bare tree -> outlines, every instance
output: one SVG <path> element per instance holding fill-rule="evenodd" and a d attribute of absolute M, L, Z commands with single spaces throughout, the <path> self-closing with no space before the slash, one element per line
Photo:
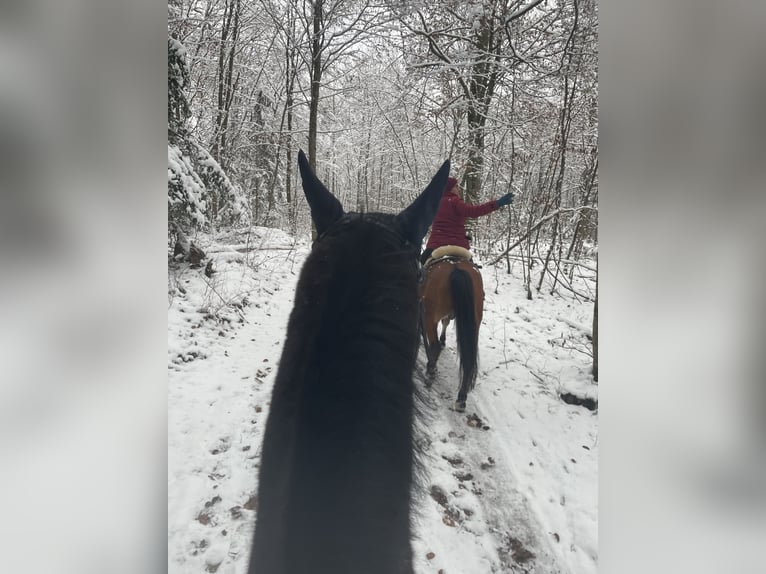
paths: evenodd
<path fill-rule="evenodd" d="M 315 167 L 320 94 L 322 79 L 327 69 L 354 48 L 361 39 L 378 25 L 383 12 L 370 0 L 314 0 L 310 5 L 310 10 L 306 10 L 304 2 L 301 12 L 303 23 L 310 39 L 308 54 L 304 56 L 308 65 L 310 77 L 309 116 L 308 129 L 308 155 L 310 166 Z"/>
<path fill-rule="evenodd" d="M 244 188 L 257 221 L 299 232 L 309 229 L 306 206 L 294 192 L 294 147 L 307 147 L 312 165 L 319 161 L 329 186 L 357 209 L 399 210 L 422 184 L 419 174 L 431 172 L 436 158 L 450 157 L 471 201 L 484 201 L 511 190 L 517 196 L 509 211 L 476 221 L 473 244 L 489 262 L 503 256 L 507 270 L 520 257 L 530 297 L 537 286 L 542 290 L 574 289 L 582 259 L 590 257 L 588 248 L 596 239 L 598 195 L 597 104 L 597 8 L 593 0 L 448 0 L 438 3 L 357 0 L 259 0 L 255 4 L 234 0 L 173 0 L 168 26 L 184 36 L 189 58 L 189 132 L 210 144 L 232 182 Z"/>

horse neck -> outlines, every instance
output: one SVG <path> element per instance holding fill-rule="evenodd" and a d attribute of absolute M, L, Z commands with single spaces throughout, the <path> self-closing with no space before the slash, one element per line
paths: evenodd
<path fill-rule="evenodd" d="M 267 567 L 268 572 L 294 572 L 313 571 L 390 573 L 411 571 L 411 551 L 409 543 L 410 494 L 413 465 L 413 390 L 412 375 L 417 349 L 416 271 L 396 256 L 379 258 L 359 252 L 361 245 L 371 246 L 369 240 L 317 250 L 307 259 L 299 284 L 275 387 L 264 443 L 259 498 L 260 503 L 255 554 L 277 552 L 285 568 Z"/>

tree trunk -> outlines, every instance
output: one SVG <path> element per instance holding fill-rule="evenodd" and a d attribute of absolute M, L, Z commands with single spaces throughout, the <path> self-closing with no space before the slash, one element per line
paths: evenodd
<path fill-rule="evenodd" d="M 511 161 L 508 187 L 507 191 L 512 193 L 515 173 L 516 158 L 515 135 L 515 125 L 516 85 L 515 79 L 513 77 L 511 87 L 511 110 L 510 119 L 511 141 Z M 507 242 L 506 249 L 507 253 L 506 257 L 507 273 L 509 276 L 511 274 L 510 253 L 510 249 L 512 233 L 512 222 L 513 210 L 508 208 L 508 219 Z"/>
<path fill-rule="evenodd" d="M 592 372 L 594 381 L 598 381 L 598 270 L 596 276 L 596 295 L 594 305 L 594 309 L 592 331 L 593 359 L 593 365 Z"/>
<path fill-rule="evenodd" d="M 309 132 L 308 136 L 309 140 L 308 145 L 309 152 L 308 157 L 311 166 L 316 172 L 316 152 L 318 121 L 318 108 L 322 70 L 323 0 L 315 0 L 313 4 L 313 17 L 312 19 L 313 29 L 311 49 L 311 81 L 309 111 Z"/>
<path fill-rule="evenodd" d="M 293 116 L 294 94 L 294 85 L 297 72 L 297 58 L 294 40 L 295 36 L 295 14 L 291 11 L 288 16 L 289 22 L 286 32 L 285 52 L 286 74 L 285 80 L 286 84 L 286 128 L 287 132 L 285 146 L 286 164 L 285 183 L 289 228 L 294 235 L 297 228 L 297 220 L 296 207 L 292 190 L 293 156 Z"/>
<path fill-rule="evenodd" d="M 225 7 L 221 34 L 217 73 L 218 79 L 217 106 L 215 122 L 215 131 L 213 144 L 211 148 L 211 154 L 224 171 L 228 168 L 226 155 L 227 147 L 227 133 L 230 110 L 236 88 L 234 77 L 234 59 L 239 31 L 240 0 L 229 0 Z"/>
<path fill-rule="evenodd" d="M 469 155 L 465 164 L 465 174 L 463 187 L 464 191 L 464 200 L 470 203 L 478 203 L 480 194 L 482 180 L 484 145 L 484 128 L 481 114 L 473 106 L 468 110 L 467 119 L 468 123 Z"/>

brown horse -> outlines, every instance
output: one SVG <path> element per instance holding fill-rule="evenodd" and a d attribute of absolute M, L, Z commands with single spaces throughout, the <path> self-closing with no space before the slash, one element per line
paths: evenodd
<path fill-rule="evenodd" d="M 467 394 L 474 387 L 478 368 L 478 335 L 483 313 L 484 292 L 481 274 L 469 259 L 458 257 L 446 257 L 429 262 L 423 270 L 423 277 L 420 289 L 421 319 L 421 331 L 427 357 L 427 374 L 432 377 L 436 371 L 436 364 L 442 348 L 446 345 L 446 329 L 451 319 L 455 318 L 461 379 L 455 409 L 461 412 L 465 411 Z M 437 338 L 438 324 L 441 320 L 442 326 L 441 336 Z"/>

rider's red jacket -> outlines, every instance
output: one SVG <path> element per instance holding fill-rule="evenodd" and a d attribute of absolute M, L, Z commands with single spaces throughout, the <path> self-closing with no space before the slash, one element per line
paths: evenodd
<path fill-rule="evenodd" d="M 478 205 L 471 205 L 466 203 L 456 194 L 451 191 L 446 191 L 443 195 L 436 215 L 433 221 L 431 233 L 426 246 L 427 249 L 434 249 L 446 245 L 454 245 L 470 249 L 469 241 L 466 237 L 465 220 L 469 218 L 476 218 L 491 213 L 499 208 L 496 200 Z"/>

